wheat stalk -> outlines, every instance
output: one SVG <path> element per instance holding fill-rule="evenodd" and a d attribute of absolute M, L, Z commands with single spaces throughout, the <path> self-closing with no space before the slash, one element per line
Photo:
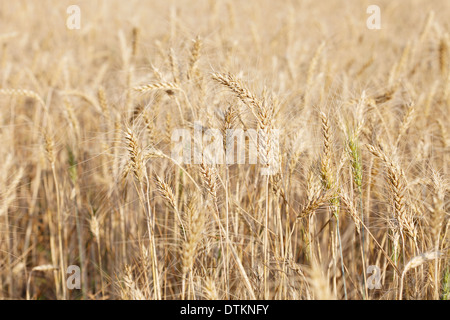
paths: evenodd
<path fill-rule="evenodd" d="M 171 82 L 155 82 L 157 83 L 153 83 L 136 87 L 133 88 L 133 90 L 143 93 L 144 93 L 156 90 L 164 90 L 168 92 L 169 94 L 176 90 L 180 90 L 178 84 Z"/>
<path fill-rule="evenodd" d="M 36 100 L 40 105 L 46 109 L 46 105 L 44 101 L 39 94 L 34 91 L 25 89 L 0 89 L 0 95 L 16 96 L 27 97 Z"/>
<path fill-rule="evenodd" d="M 399 291 L 399 300 L 402 300 L 403 294 L 403 288 L 404 278 L 407 272 L 412 269 L 416 268 L 428 262 L 428 261 L 435 260 L 442 257 L 444 253 L 435 251 L 430 251 L 421 254 L 412 258 L 405 266 L 401 276 L 401 285 Z"/>

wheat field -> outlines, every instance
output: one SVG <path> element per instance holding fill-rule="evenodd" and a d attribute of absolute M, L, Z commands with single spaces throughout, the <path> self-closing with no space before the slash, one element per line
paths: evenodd
<path fill-rule="evenodd" d="M 450 22 L 450 1 L 330 1 L 296 0 L 274 1 L 96 0 L 60 1 L 0 0 L 0 299 L 162 299 L 166 300 L 231 299 L 446 300 L 450 299 L 449 220 Z M 226 142 L 227 130 L 259 131 L 256 148 L 258 157 L 268 160 L 255 163 L 210 163 L 201 145 L 199 161 L 182 161 L 174 154 L 174 134 L 181 131 L 202 138 L 211 129 L 222 134 L 223 140 L 215 139 L 215 145 L 235 149 Z M 381 28 L 368 28 L 368 6 L 375 4 L 380 8 Z M 79 27 L 69 23 L 78 13 Z M 263 174 L 273 163 L 276 170 Z M 79 12 L 67 10 L 77 4 Z"/>

